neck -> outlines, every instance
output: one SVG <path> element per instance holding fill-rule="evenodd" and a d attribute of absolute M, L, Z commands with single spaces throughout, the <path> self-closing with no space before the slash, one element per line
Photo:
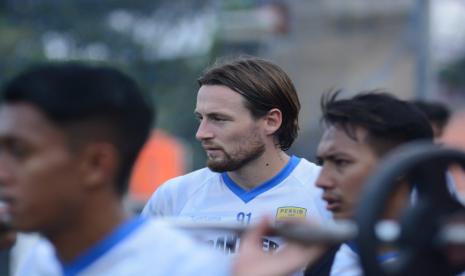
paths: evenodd
<path fill-rule="evenodd" d="M 261 156 L 255 160 L 250 162 L 241 168 L 235 171 L 228 172 L 228 174 L 234 182 L 242 188 L 246 190 L 250 190 L 258 186 L 268 180 L 272 178 L 280 172 L 286 165 L 290 158 L 286 153 L 281 150 L 278 150 L 273 152 L 266 152 Z"/>
<path fill-rule="evenodd" d="M 72 261 L 105 237 L 126 220 L 128 216 L 125 212 L 121 203 L 117 200 L 112 200 L 108 205 L 108 201 L 104 204 L 99 204 L 97 208 L 93 208 L 87 207 L 85 212 L 80 212 L 84 215 L 73 216 L 67 225 L 51 233 L 44 233 L 54 246 L 56 250 L 57 255 L 63 262 L 68 263 Z"/>

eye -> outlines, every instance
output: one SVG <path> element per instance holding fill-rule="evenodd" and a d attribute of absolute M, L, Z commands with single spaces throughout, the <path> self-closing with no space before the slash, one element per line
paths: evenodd
<path fill-rule="evenodd" d="M 26 146 L 20 143 L 11 142 L 9 146 L 9 150 L 12 155 L 18 159 L 22 159 L 27 156 L 28 152 L 28 150 Z"/>
<path fill-rule="evenodd" d="M 226 118 L 219 116 L 213 116 L 212 115 L 211 120 L 218 122 L 222 122 L 226 121 Z"/>
<path fill-rule="evenodd" d="M 27 156 L 30 152 L 30 150 L 28 146 L 27 146 L 23 143 L 16 140 L 5 140 L 0 145 L 0 151 L 2 154 L 6 154 L 17 160 L 21 160 L 27 157 Z"/>
<path fill-rule="evenodd" d="M 347 166 L 350 162 L 348 160 L 344 159 L 341 159 L 337 158 L 333 160 L 334 164 L 339 167 L 343 167 Z"/>
<path fill-rule="evenodd" d="M 322 166 L 324 165 L 324 159 L 319 157 L 316 157 L 315 162 L 317 165 Z"/>

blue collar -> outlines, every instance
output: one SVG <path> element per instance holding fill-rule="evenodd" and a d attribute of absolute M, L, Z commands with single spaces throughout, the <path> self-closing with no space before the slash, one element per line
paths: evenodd
<path fill-rule="evenodd" d="M 291 156 L 290 160 L 288 162 L 284 168 L 275 176 L 269 180 L 248 191 L 245 190 L 233 181 L 225 171 L 221 175 L 222 178 L 227 187 L 243 201 L 246 203 L 250 201 L 259 195 L 265 192 L 274 187 L 287 178 L 299 163 L 301 159 L 295 156 Z"/>
<path fill-rule="evenodd" d="M 60 260 L 61 267 L 64 275 L 67 276 L 77 275 L 79 273 L 88 266 L 106 253 L 116 245 L 132 233 L 148 220 L 145 218 L 139 217 L 135 217 L 125 222 L 119 226 L 112 232 L 97 243 L 92 247 L 84 252 L 73 261 L 68 263 L 64 263 Z"/>

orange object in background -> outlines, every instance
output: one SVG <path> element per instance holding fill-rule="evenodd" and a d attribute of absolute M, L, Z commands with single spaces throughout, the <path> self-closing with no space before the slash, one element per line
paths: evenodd
<path fill-rule="evenodd" d="M 156 188 L 169 179 L 186 173 L 186 150 L 181 141 L 161 130 L 154 130 L 141 152 L 136 162 L 130 179 L 129 196 L 134 200 L 143 202 L 147 201 L 156 189 Z"/>

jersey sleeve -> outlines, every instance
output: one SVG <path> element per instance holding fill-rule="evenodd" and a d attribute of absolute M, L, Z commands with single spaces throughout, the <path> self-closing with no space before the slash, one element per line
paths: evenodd
<path fill-rule="evenodd" d="M 185 206 L 196 194 L 200 190 L 214 177 L 218 177 L 218 174 L 212 174 L 208 169 L 204 168 L 190 173 L 186 175 L 180 176 L 167 181 L 156 190 L 144 207 L 141 215 L 147 217 L 164 217 L 179 216 Z"/>
<path fill-rule="evenodd" d="M 43 238 L 39 238 L 32 244 L 31 244 L 26 256 L 22 258 L 18 265 L 17 269 L 13 271 L 13 275 L 18 276 L 59 276 L 62 274 L 60 269 L 60 265 L 56 259 L 53 247 L 48 241 Z"/>
<path fill-rule="evenodd" d="M 175 215 L 174 212 L 174 202 L 173 193 L 169 182 L 166 182 L 158 188 L 153 194 L 144 207 L 141 213 L 141 216 L 148 217 L 158 217 L 171 216 Z"/>

